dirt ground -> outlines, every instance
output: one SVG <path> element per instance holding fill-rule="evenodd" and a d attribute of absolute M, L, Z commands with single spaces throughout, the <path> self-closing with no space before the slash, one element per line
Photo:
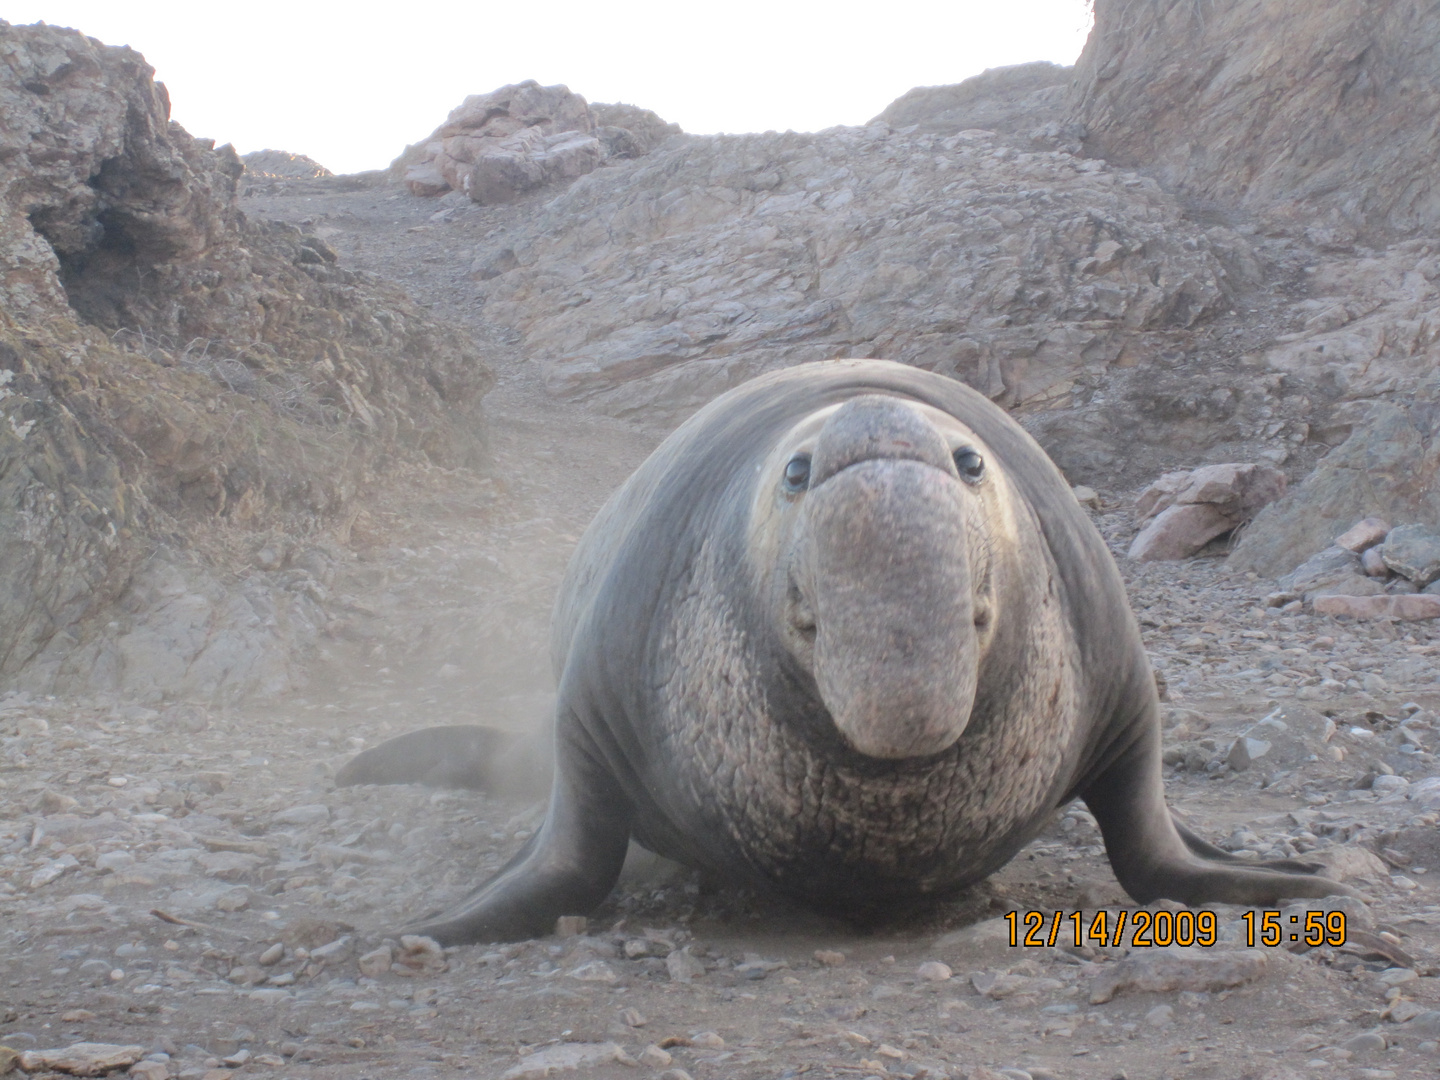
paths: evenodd
<path fill-rule="evenodd" d="M 817 917 L 779 901 L 717 888 L 678 868 L 640 859 L 582 932 L 523 943 L 438 950 L 394 936 L 397 925 L 459 898 L 505 861 L 539 823 L 540 790 L 509 796 L 403 787 L 335 788 L 330 778 L 355 750 L 427 724 L 488 722 L 522 731 L 543 722 L 552 696 L 546 636 L 551 599 L 571 549 L 592 513 L 665 433 L 555 403 L 474 301 L 467 252 L 506 212 L 315 181 L 247 200 L 247 213 L 305 223 L 352 265 L 397 279 L 441 314 L 471 324 L 502 377 L 488 401 L 494 467 L 486 474 L 418 470 L 399 478 L 352 524 L 327 587 L 337 618 L 305 698 L 243 712 L 0 696 L 0 1045 L 24 1054 L 95 1041 L 135 1047 L 137 1076 L 334 1078 L 533 1077 L 570 1065 L 585 1077 L 750 1078 L 902 1076 L 1082 1080 L 1173 1078 L 1432 1077 L 1440 1074 L 1440 784 L 1436 759 L 1440 640 L 1428 624 L 1356 623 L 1265 608 L 1270 583 L 1226 574 L 1222 559 L 1122 567 L 1167 696 L 1167 785 L 1171 802 L 1194 829 L 1245 857 L 1314 857 L 1365 897 L 1288 909 L 1344 911 L 1346 945 L 1247 947 L 1241 908 L 1216 908 L 1217 946 L 1166 951 L 1089 943 L 1010 947 L 1005 912 L 1133 911 L 1111 875 L 1092 818 L 1075 805 L 1000 874 L 965 896 L 864 930 Z M 1127 492 L 1109 492 L 1092 515 L 1117 552 L 1134 532 Z"/>

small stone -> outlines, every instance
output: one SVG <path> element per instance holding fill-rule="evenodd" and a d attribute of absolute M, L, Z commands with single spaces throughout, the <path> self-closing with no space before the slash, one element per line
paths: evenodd
<path fill-rule="evenodd" d="M 685 1070 L 680 1068 L 668 1069 L 660 1075 L 659 1080 L 693 1080 L 693 1077 Z"/>
<path fill-rule="evenodd" d="M 524 1057 L 516 1064 L 501 1074 L 501 1080 L 542 1080 L 555 1074 L 621 1060 L 623 1052 L 618 1044 L 611 1042 L 601 1043 L 565 1043 L 550 1047 Z"/>
<path fill-rule="evenodd" d="M 311 960 L 326 962 L 338 961 L 348 955 L 352 947 L 352 939 L 350 935 L 344 935 L 324 945 L 310 951 Z"/>
<path fill-rule="evenodd" d="M 1174 1008 L 1168 1004 L 1155 1006 L 1146 1013 L 1145 1019 L 1148 1024 L 1158 1027 L 1167 1026 L 1174 1022 Z"/>
<path fill-rule="evenodd" d="M 703 963 L 697 958 L 692 955 L 687 947 L 671 952 L 665 962 L 671 980 L 680 983 L 691 983 L 697 978 L 703 977 L 705 970 Z"/>
<path fill-rule="evenodd" d="M 1424 525 L 1402 525 L 1390 531 L 1381 550 L 1381 555 L 1389 568 L 1422 588 L 1440 578 L 1440 537 Z"/>
<path fill-rule="evenodd" d="M 1397 987 L 1416 980 L 1419 976 L 1415 969 L 1400 967 L 1386 969 L 1378 975 L 1376 981 L 1385 987 Z"/>
<path fill-rule="evenodd" d="M 935 982 L 942 982 L 951 979 L 953 974 L 952 969 L 946 964 L 935 961 L 927 961 L 919 965 L 916 971 L 917 976 L 924 981 Z"/>
<path fill-rule="evenodd" d="M 18 719 L 16 723 L 16 733 L 21 736 L 30 737 L 36 737 L 48 734 L 50 729 L 48 723 L 44 718 L 32 716 L 25 716 Z"/>
<path fill-rule="evenodd" d="M 648 1023 L 648 1019 L 634 1007 L 628 1007 L 621 1011 L 620 1017 L 623 1023 L 627 1026 L 633 1028 L 639 1028 L 644 1026 Z"/>
<path fill-rule="evenodd" d="M 1155 992 L 1165 992 L 1177 990 L 1216 991 L 1242 985 L 1262 977 L 1268 969 L 1269 958 L 1265 953 L 1237 952 L 1195 955 L 1167 952 L 1156 952 L 1127 958 L 1105 968 L 1091 981 L 1089 999 L 1091 1004 L 1107 1003 L 1120 991 L 1129 988 Z"/>
<path fill-rule="evenodd" d="M 330 812 L 328 807 L 322 804 L 309 804 L 297 806 L 276 812 L 271 819 L 273 823 L 283 825 L 306 826 L 320 824 L 330 821 Z"/>
<path fill-rule="evenodd" d="M 672 1064 L 673 1058 L 669 1052 L 651 1043 L 640 1053 L 638 1060 L 645 1065 L 657 1068 L 663 1068 Z"/>
<path fill-rule="evenodd" d="M 579 966 L 568 973 L 569 977 L 579 981 L 612 984 L 618 982 L 618 977 L 612 966 L 605 961 L 596 959 Z"/>
<path fill-rule="evenodd" d="M 1334 545 L 1357 553 L 1365 551 L 1382 542 L 1390 531 L 1390 525 L 1379 517 L 1368 517 L 1353 525 L 1334 540 Z"/>
<path fill-rule="evenodd" d="M 834 950 L 818 949 L 813 952 L 814 959 L 823 966 L 830 967 L 838 966 L 844 963 L 846 958 L 844 953 Z"/>
<path fill-rule="evenodd" d="M 1387 1048 L 1388 1043 L 1384 1035 L 1377 1032 L 1366 1032 L 1349 1038 L 1340 1044 L 1341 1048 L 1349 1051 L 1353 1054 L 1369 1053 L 1383 1051 Z"/>
<path fill-rule="evenodd" d="M 1361 554 L 1361 566 L 1366 575 L 1377 578 L 1384 578 L 1389 576 L 1390 572 L 1383 559 L 1378 548 L 1371 547 Z"/>
<path fill-rule="evenodd" d="M 559 937 L 571 937 L 584 934 L 588 926 L 588 918 L 584 916 L 571 915 L 557 917 L 555 928 L 555 935 Z"/>
<path fill-rule="evenodd" d="M 42 794 L 40 800 L 40 808 L 46 815 L 64 813 L 74 809 L 79 806 L 78 800 L 70 796 L 52 789 L 47 789 Z"/>
<path fill-rule="evenodd" d="M 258 962 L 261 966 L 268 967 L 277 963 L 284 957 L 285 947 L 282 942 L 275 942 L 267 948 L 259 955 Z"/>
<path fill-rule="evenodd" d="M 222 1058 L 222 1064 L 228 1066 L 239 1068 L 245 1066 L 250 1060 L 252 1055 L 250 1050 L 242 1048 L 234 1053 Z"/>
<path fill-rule="evenodd" d="M 171 1074 L 169 1065 L 164 1062 L 153 1060 L 142 1060 L 131 1066 L 127 1074 L 139 1080 L 168 1080 Z"/>
<path fill-rule="evenodd" d="M 383 945 L 378 948 L 364 954 L 357 959 L 358 967 L 362 974 L 368 977 L 377 978 L 389 972 L 393 961 L 393 955 L 389 945 Z"/>
<path fill-rule="evenodd" d="M 226 912 L 234 912 L 245 910 L 251 903 L 252 895 L 247 888 L 234 888 L 226 891 L 216 898 L 213 906 L 218 910 Z"/>
<path fill-rule="evenodd" d="M 1090 487 L 1082 485 L 1077 485 L 1071 489 L 1078 502 L 1090 509 L 1100 509 L 1101 503 L 1098 493 Z"/>
<path fill-rule="evenodd" d="M 131 853 L 124 851 L 112 851 L 101 854 L 97 857 L 94 864 L 96 870 L 102 873 L 111 873 L 134 866 L 137 860 Z"/>
<path fill-rule="evenodd" d="M 690 1036 L 690 1043 L 692 1047 L 707 1049 L 722 1049 L 725 1045 L 724 1039 L 717 1033 L 713 1031 L 704 1031 Z"/>

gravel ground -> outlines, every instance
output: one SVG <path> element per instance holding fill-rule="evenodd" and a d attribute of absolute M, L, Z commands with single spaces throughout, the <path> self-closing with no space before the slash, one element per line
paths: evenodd
<path fill-rule="evenodd" d="M 1131 911 L 1110 872 L 1092 818 L 1075 805 L 993 880 L 954 900 L 863 929 L 823 919 L 771 898 L 733 892 L 665 863 L 637 858 L 606 905 L 574 933 L 510 945 L 449 948 L 394 936 L 397 925 L 461 897 L 519 846 L 540 820 L 540 791 L 501 795 L 401 787 L 336 789 L 330 778 L 354 751 L 418 726 L 482 720 L 521 730 L 541 722 L 551 699 L 545 634 L 552 591 L 583 523 L 663 433 L 550 403 L 499 330 L 466 313 L 464 268 L 436 256 L 431 203 L 306 186 L 253 201 L 249 212 L 320 222 L 347 262 L 401 279 L 451 317 L 469 318 L 503 374 L 491 401 L 494 466 L 488 476 L 430 471 L 400 477 L 333 547 L 337 620 L 308 695 L 264 709 L 213 711 L 187 703 L 158 710 L 121 702 L 0 697 L 0 1042 L 38 1075 L 126 1068 L 141 1077 L 537 1077 L 572 1068 L 582 1077 L 923 1077 L 1094 1080 L 1161 1078 L 1431 1077 L 1440 1072 L 1440 762 L 1440 644 L 1428 623 L 1356 622 L 1264 608 L 1272 583 L 1228 574 L 1221 558 L 1122 567 L 1166 696 L 1167 786 L 1172 803 L 1193 828 L 1246 858 L 1302 856 L 1320 861 L 1364 896 L 1318 906 L 1346 912 L 1346 945 L 1246 947 L 1241 908 L 1216 907 L 1216 946 L 1173 951 L 1091 943 L 1010 947 L 1005 912 Z M 1106 492 L 1094 520 L 1118 553 L 1135 533 L 1128 492 Z M 133 1048 L 106 1061 L 95 1051 L 44 1055 L 83 1042 Z"/>

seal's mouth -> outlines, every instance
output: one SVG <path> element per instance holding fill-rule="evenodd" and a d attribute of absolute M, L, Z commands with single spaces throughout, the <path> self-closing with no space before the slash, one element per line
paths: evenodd
<path fill-rule="evenodd" d="M 896 399 L 873 397 L 848 402 L 825 423 L 813 456 L 809 486 L 799 513 L 784 614 L 795 653 L 814 675 L 820 698 L 846 742 L 869 757 L 896 759 L 931 755 L 947 749 L 964 733 L 974 704 L 982 645 L 992 620 L 992 605 L 976 595 L 970 567 L 976 516 L 973 493 L 965 490 L 946 443 L 926 418 Z"/>

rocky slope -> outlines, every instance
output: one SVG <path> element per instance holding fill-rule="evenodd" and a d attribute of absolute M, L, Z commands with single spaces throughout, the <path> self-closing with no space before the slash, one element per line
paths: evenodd
<path fill-rule="evenodd" d="M 477 404 L 493 378 L 464 333 L 436 323 L 397 290 L 338 266 L 333 250 L 294 226 L 247 223 L 236 202 L 239 159 L 169 122 L 166 93 L 140 55 L 59 28 L 0 25 L 0 468 L 0 677 L 37 690 L 76 689 L 222 699 L 292 687 L 309 644 L 327 620 L 317 579 L 291 563 L 307 538 L 343 521 L 355 496 L 375 471 L 406 457 L 451 465 L 479 459 L 484 446 Z M 292 539 L 270 543 L 277 529 Z"/>
<path fill-rule="evenodd" d="M 1238 0 L 1161 4 L 1144 0 L 1096 0 L 1094 29 L 1075 71 L 1073 116 L 1087 127 L 1086 151 L 1121 165 L 1145 167 L 1168 186 L 1257 211 L 1322 243 L 1351 243 L 1359 235 L 1390 238 L 1440 227 L 1440 200 L 1433 165 L 1440 143 L 1433 119 L 1440 107 L 1435 75 L 1440 66 L 1440 11 L 1423 0 L 1346 0 L 1324 4 L 1293 0 L 1256 4 Z"/>

